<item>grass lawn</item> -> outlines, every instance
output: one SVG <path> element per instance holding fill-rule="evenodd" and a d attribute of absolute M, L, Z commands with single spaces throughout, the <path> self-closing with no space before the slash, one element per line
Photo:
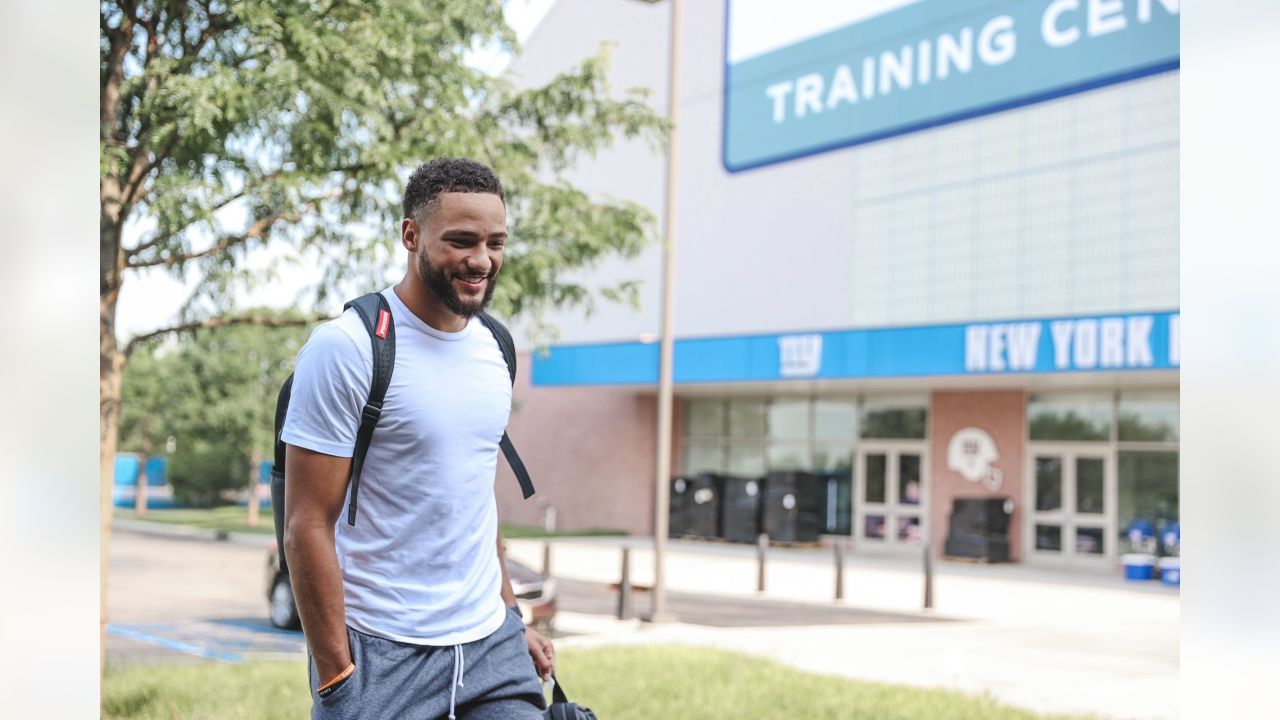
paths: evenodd
<path fill-rule="evenodd" d="M 126 509 L 115 509 L 114 516 L 118 518 L 181 525 L 232 532 L 242 532 L 266 534 L 274 534 L 274 524 L 271 509 L 267 507 L 260 510 L 258 527 L 248 527 L 248 509 L 242 506 L 224 506 L 212 509 L 149 509 L 145 515 L 139 517 L 134 510 Z"/>
<path fill-rule="evenodd" d="M 604 720 L 639 720 L 657 717 L 739 720 L 827 720 L 1084 720 L 1083 716 L 1046 716 L 1002 706 L 990 699 L 937 690 L 923 690 L 808 674 L 768 661 L 724 651 L 676 646 L 639 646 L 568 650 L 559 654 L 558 673 L 565 682 L 571 699 L 591 708 Z M 103 717 L 112 720 L 170 720 L 177 717 L 192 720 L 279 720 L 308 717 L 310 703 L 304 663 L 199 664 L 135 666 L 123 670 L 108 668 L 103 687 Z"/>
<path fill-rule="evenodd" d="M 547 532 L 543 528 L 511 525 L 504 523 L 501 528 L 504 539 L 519 539 L 553 537 L 615 536 L 626 536 L 626 532 L 619 530 L 600 528 L 592 528 L 580 530 Z"/>
<path fill-rule="evenodd" d="M 213 509 L 151 509 L 143 516 L 138 516 L 133 510 L 115 509 L 114 516 L 118 518 L 175 524 L 231 532 L 245 532 L 267 534 L 274 534 L 274 519 L 270 507 L 261 509 L 258 528 L 250 528 L 247 523 L 248 513 L 246 506 L 225 506 Z M 509 525 L 504 524 L 502 528 L 503 536 L 509 539 L 568 536 L 595 536 L 626 535 L 622 531 L 606 529 L 593 529 L 548 533 L 541 528 Z"/>

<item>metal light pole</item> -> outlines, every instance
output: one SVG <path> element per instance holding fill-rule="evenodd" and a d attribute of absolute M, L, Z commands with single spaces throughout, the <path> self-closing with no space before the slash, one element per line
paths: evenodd
<path fill-rule="evenodd" d="M 681 48 L 682 44 L 682 0 L 670 0 L 670 33 L 668 99 L 668 118 L 670 127 L 666 154 L 662 286 L 660 353 L 654 519 L 654 584 L 652 589 L 650 622 L 665 622 L 671 619 L 666 610 L 664 565 L 669 516 L 673 413 L 673 383 L 676 223 Z"/>

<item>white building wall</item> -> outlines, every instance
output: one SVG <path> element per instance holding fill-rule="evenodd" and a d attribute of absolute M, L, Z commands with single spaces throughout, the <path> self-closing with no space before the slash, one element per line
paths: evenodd
<path fill-rule="evenodd" d="M 607 44 L 613 59 L 610 80 L 615 96 L 621 98 L 629 88 L 649 89 L 649 101 L 656 113 L 666 117 L 667 89 L 668 10 L 664 4 L 651 5 L 633 0 L 557 0 L 524 44 L 520 55 L 507 71 L 506 78 L 522 87 L 541 85 L 600 51 L 602 44 Z M 590 316 L 578 309 L 558 312 L 551 318 L 564 341 L 632 340 L 659 332 L 659 318 L 661 253 L 656 242 L 645 252 L 632 260 L 610 259 L 574 278 L 592 289 L 627 280 L 641 280 L 640 309 L 599 300 Z M 655 234 L 660 234 L 664 191 L 664 148 L 643 140 L 620 140 L 596 158 L 587 157 L 565 174 L 571 182 L 593 194 L 636 202 L 650 209 L 655 215 Z M 519 345 L 528 346 L 525 329 L 519 321 L 511 326 Z M 511 229 L 518 236 L 518 224 Z"/>
<path fill-rule="evenodd" d="M 1174 72 L 778 165 L 729 175 L 722 166 L 724 2 L 686 2 L 678 211 L 677 335 L 684 337 L 956 322 L 993 319 L 1169 309 L 1178 307 L 1178 72 Z M 541 82 L 595 50 L 601 40 L 616 42 L 615 87 L 648 86 L 655 110 L 665 113 L 669 7 L 624 0 L 558 0 L 529 41 L 510 72 L 528 82 Z M 589 275 L 605 281 L 643 277 L 642 312 L 603 303 L 592 318 L 573 311 L 553 316 L 565 343 L 627 341 L 658 330 L 660 254 L 656 247 L 634 262 L 608 261 Z M 583 164 L 569 177 L 586 188 L 645 203 L 661 221 L 663 160 L 643 143 L 630 142 Z"/>

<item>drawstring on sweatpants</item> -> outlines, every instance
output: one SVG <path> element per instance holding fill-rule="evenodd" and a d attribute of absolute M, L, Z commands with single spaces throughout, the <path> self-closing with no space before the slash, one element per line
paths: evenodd
<path fill-rule="evenodd" d="M 464 687 L 463 680 L 465 665 L 465 659 L 462 647 L 461 645 L 454 645 L 454 660 L 453 675 L 451 687 L 450 707 L 448 716 L 449 720 L 456 720 L 455 710 L 456 708 L 456 691 L 458 687 Z"/>

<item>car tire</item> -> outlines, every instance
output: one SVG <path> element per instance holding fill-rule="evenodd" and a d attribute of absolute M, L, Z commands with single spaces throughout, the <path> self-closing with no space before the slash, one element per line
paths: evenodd
<path fill-rule="evenodd" d="M 269 615 L 271 624 L 275 627 L 288 630 L 300 630 L 301 626 L 294 597 L 288 577 L 280 574 L 276 579 L 272 587 L 269 599 Z"/>

